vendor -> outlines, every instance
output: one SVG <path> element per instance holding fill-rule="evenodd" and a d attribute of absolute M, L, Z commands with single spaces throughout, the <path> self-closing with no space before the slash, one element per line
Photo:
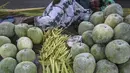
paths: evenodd
<path fill-rule="evenodd" d="M 114 1 L 112 0 L 75 0 L 86 9 L 90 9 L 94 11 L 94 12 L 97 11 L 102 10 L 108 5 L 114 3 Z"/>
<path fill-rule="evenodd" d="M 41 27 L 41 28 L 46 30 L 47 29 L 51 27 L 59 26 L 67 28 L 67 27 L 71 25 L 72 22 L 79 21 L 83 21 L 85 19 L 89 19 L 89 17 L 92 13 L 93 12 L 97 11 L 102 10 L 108 5 L 112 3 L 114 3 L 114 1 L 112 0 L 53 0 L 48 6 L 45 10 L 42 16 L 40 16 L 36 18 L 35 19 L 35 25 Z"/>

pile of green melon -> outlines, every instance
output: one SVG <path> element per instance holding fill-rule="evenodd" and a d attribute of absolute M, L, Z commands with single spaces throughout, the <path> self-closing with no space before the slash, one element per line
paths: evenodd
<path fill-rule="evenodd" d="M 130 34 L 130 15 L 129 15 L 125 17 L 123 15 L 123 10 L 120 4 L 115 3 L 106 7 L 104 11 L 102 11 L 94 12 L 90 17 L 88 21 L 84 21 L 79 24 L 78 31 L 79 35 L 83 36 L 82 37 L 81 41 L 72 43 L 74 44 L 72 45 L 71 46 L 71 52 L 70 52 L 73 58 L 73 67 L 74 73 L 130 73 Z"/>
<path fill-rule="evenodd" d="M 35 27 L 31 25 L 25 24 L 27 23 L 22 23 L 15 25 L 13 23 L 7 22 L 4 22 L 0 23 L 0 55 L 2 58 L 2 60 L 0 60 L 0 73 L 37 73 L 37 67 L 35 63 L 36 58 L 36 54 L 33 50 L 33 45 L 35 44 L 39 44 L 43 42 L 43 33 L 41 29 L 37 27 Z M 16 38 L 15 41 L 16 43 L 13 42 L 13 40 L 15 37 L 16 36 L 17 36 L 17 40 Z"/>
<path fill-rule="evenodd" d="M 130 15 L 124 17 L 123 10 L 120 4 L 115 3 L 108 6 L 102 11 L 94 12 L 90 17 L 88 21 L 84 21 L 80 23 L 78 27 L 78 31 L 79 35 L 77 35 L 68 39 L 68 40 L 73 42 L 67 42 L 67 43 L 70 48 L 71 46 L 70 53 L 71 54 L 73 61 L 73 69 L 74 73 L 130 73 L 130 22 Z M 7 22 L 4 22 L 0 23 L 0 55 L 2 58 L 2 60 L 0 60 L 0 73 L 38 73 L 37 69 L 38 69 L 35 63 L 36 58 L 36 54 L 33 50 L 35 44 L 36 45 L 41 44 L 45 38 L 43 36 L 43 32 L 40 28 L 24 23 L 22 23 L 15 25 L 13 23 Z M 51 65 L 56 65 L 53 61 Z M 66 53 L 62 55 L 62 56 L 66 56 Z M 63 69 L 64 67 L 66 65 L 63 65 Z M 54 69 L 54 66 L 51 67 Z M 56 69 L 58 70 L 58 66 Z M 69 72 L 65 72 L 63 73 L 67 73 Z M 69 58 L 68 55 L 67 58 Z M 88 19 L 83 19 L 86 20 Z M 66 71 L 66 66 L 65 69 Z"/>

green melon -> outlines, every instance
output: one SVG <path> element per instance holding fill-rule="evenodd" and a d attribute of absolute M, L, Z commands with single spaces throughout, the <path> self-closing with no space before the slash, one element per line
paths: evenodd
<path fill-rule="evenodd" d="M 96 26 L 95 26 L 93 30 L 92 35 L 93 40 L 97 43 L 105 43 L 109 42 L 112 38 L 114 33 L 113 29 L 109 26 L 105 24 L 100 24 Z"/>
<path fill-rule="evenodd" d="M 11 43 L 11 41 L 8 37 L 4 36 L 0 36 L 0 46 L 2 46 L 2 45 L 7 43 Z"/>
<path fill-rule="evenodd" d="M 24 50 L 20 50 L 17 54 L 16 59 L 17 57 L 18 62 L 26 61 L 30 61 L 33 62 L 35 60 L 36 56 L 34 51 L 30 49 L 22 49 Z"/>
<path fill-rule="evenodd" d="M 0 24 L 0 35 L 3 36 L 12 37 L 14 34 L 15 33 L 14 30 L 15 25 L 13 23 L 9 22 L 3 22 L 1 23 Z"/>
<path fill-rule="evenodd" d="M 130 24 L 130 14 L 125 17 L 125 22 L 129 24 Z"/>
<path fill-rule="evenodd" d="M 16 66 L 15 71 L 14 73 L 37 73 L 37 68 L 35 64 L 31 62 L 27 61 L 22 61 L 24 62 L 21 62 Z"/>
<path fill-rule="evenodd" d="M 2 72 L 3 73 L 14 73 L 14 70 L 17 64 L 17 61 L 14 59 L 10 57 L 6 57 L 8 58 L 4 58 L 0 63 L 0 71 L 1 69 L 0 73 Z"/>
<path fill-rule="evenodd" d="M 20 24 L 15 25 L 15 32 L 18 37 L 20 37 L 27 36 L 28 24 L 24 23 L 20 23 Z"/>
<path fill-rule="evenodd" d="M 119 23 L 123 22 L 123 18 L 118 14 L 111 14 L 106 18 L 105 23 L 106 24 L 112 27 L 113 28 L 115 28 Z"/>
<path fill-rule="evenodd" d="M 95 25 L 99 24 L 104 23 L 105 19 L 104 14 L 102 11 L 98 11 L 98 12 L 93 13 L 91 16 L 89 21 L 93 24 Z"/>
<path fill-rule="evenodd" d="M 97 63 L 95 71 L 95 73 L 118 73 L 119 71 L 118 72 L 118 67 L 116 66 L 117 65 L 105 59 L 102 60 L 99 60 Z"/>
<path fill-rule="evenodd" d="M 70 54 L 71 53 L 73 58 L 75 58 L 75 56 L 81 53 L 89 52 L 89 48 L 86 44 L 78 42 L 79 43 L 75 43 L 71 48 Z"/>
<path fill-rule="evenodd" d="M 10 57 L 15 57 L 17 52 L 17 49 L 15 45 L 10 43 L 7 43 L 3 45 L 0 47 L 0 53 L 3 58 Z"/>
<path fill-rule="evenodd" d="M 114 3 L 110 5 L 105 8 L 104 11 L 105 16 L 107 16 L 113 13 L 116 13 L 122 16 L 123 16 L 123 9 L 120 4 L 116 3 Z"/>
<path fill-rule="evenodd" d="M 0 69 L 0 73 L 6 73 L 4 71 Z"/>
<path fill-rule="evenodd" d="M 26 37 L 22 37 L 20 38 L 19 38 L 17 42 L 17 46 L 19 50 L 26 49 L 32 49 L 33 48 L 33 44 L 30 38 Z"/>
<path fill-rule="evenodd" d="M 90 30 L 86 31 L 82 34 L 82 39 L 84 43 L 91 47 L 94 43 L 94 42 L 92 38 L 92 31 L 88 31 Z"/>
<path fill-rule="evenodd" d="M 128 61 L 122 64 L 118 65 L 119 71 L 119 73 L 129 73 L 130 71 L 130 58 Z"/>
<path fill-rule="evenodd" d="M 99 44 L 94 44 L 91 48 L 91 54 L 93 55 L 96 60 L 97 61 L 105 58 L 105 45 Z"/>
<path fill-rule="evenodd" d="M 126 41 L 122 40 L 121 40 L 117 39 L 119 40 L 114 40 L 108 43 L 105 49 L 105 52 L 106 56 L 108 59 L 109 60 L 114 63 L 119 64 L 125 63 L 125 62 L 129 60 L 130 56 L 130 46 Z"/>
<path fill-rule="evenodd" d="M 84 32 L 88 30 L 93 30 L 94 26 L 91 22 L 85 21 L 83 21 L 79 24 L 78 28 L 78 32 L 80 35 Z"/>
<path fill-rule="evenodd" d="M 78 54 L 75 58 L 73 63 L 73 67 L 74 73 L 94 73 L 95 67 L 96 65 L 95 60 L 93 56 L 94 55 L 92 55 L 89 53 L 80 53 L 82 54 Z"/>
<path fill-rule="evenodd" d="M 128 42 L 130 42 L 130 33 L 129 35 L 130 31 L 130 24 L 124 23 L 125 22 L 118 24 L 115 28 L 114 30 L 115 34 L 114 38 L 117 39 L 122 39 Z"/>
<path fill-rule="evenodd" d="M 43 40 L 43 33 L 41 29 L 37 27 L 31 27 L 33 28 L 29 28 L 27 32 L 27 36 L 31 39 L 34 44 L 40 44 Z"/>

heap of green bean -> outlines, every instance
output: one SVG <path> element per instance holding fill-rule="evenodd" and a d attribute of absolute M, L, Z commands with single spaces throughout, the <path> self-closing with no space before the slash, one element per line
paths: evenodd
<path fill-rule="evenodd" d="M 41 50 L 40 49 L 40 54 L 39 58 L 40 58 L 39 62 L 40 62 L 43 68 L 43 73 L 73 73 L 72 66 L 72 61 L 70 53 L 70 51 L 67 46 L 66 43 L 66 42 L 68 38 L 68 36 L 66 35 L 60 34 L 62 33 L 62 29 L 55 28 L 50 30 L 49 29 L 46 33 L 45 31 L 45 37 L 44 35 L 45 40 L 43 44 L 43 46 Z"/>

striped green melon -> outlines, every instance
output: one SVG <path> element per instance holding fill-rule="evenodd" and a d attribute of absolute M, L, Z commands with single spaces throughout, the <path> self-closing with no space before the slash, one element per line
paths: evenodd
<path fill-rule="evenodd" d="M 95 25 L 99 24 L 104 23 L 105 19 L 104 14 L 102 11 L 98 11 L 98 12 L 93 13 L 91 16 L 89 21 L 93 24 Z"/>
<path fill-rule="evenodd" d="M 43 33 L 41 29 L 37 27 L 32 27 L 28 29 L 27 32 L 27 36 L 31 39 L 34 44 L 40 44 L 43 40 Z"/>
<path fill-rule="evenodd" d="M 88 30 L 93 30 L 94 26 L 91 22 L 86 21 L 82 21 L 79 25 L 78 28 L 78 32 L 80 35 L 84 33 L 83 32 L 87 31 Z"/>
<path fill-rule="evenodd" d="M 94 42 L 99 43 L 108 43 L 112 38 L 114 34 L 114 33 L 113 29 L 109 26 L 105 24 L 100 24 L 96 26 L 95 26 L 92 33 L 92 37 L 94 41 Z"/>
<path fill-rule="evenodd" d="M 106 18 L 105 23 L 106 24 L 112 27 L 113 28 L 115 28 L 119 23 L 123 22 L 123 18 L 118 14 L 111 14 Z"/>
<path fill-rule="evenodd" d="M 17 61 L 14 59 L 10 57 L 6 57 L 8 58 L 4 58 L 0 63 L 0 71 L 1 69 L 0 73 L 14 73 L 15 68 L 17 64 Z"/>
<path fill-rule="evenodd" d="M 15 45 L 10 43 L 7 43 L 3 45 L 0 47 L 0 53 L 3 58 L 10 57 L 14 57 L 15 58 L 17 51 L 17 49 Z"/>
<path fill-rule="evenodd" d="M 118 65 L 119 71 L 119 73 L 129 73 L 130 71 L 130 58 L 128 61 L 122 64 Z"/>
<path fill-rule="evenodd" d="M 104 9 L 105 16 L 107 16 L 113 13 L 116 13 L 122 16 L 123 16 L 123 9 L 121 5 L 117 3 L 114 3 L 108 6 Z"/>
<path fill-rule="evenodd" d="M 101 44 L 94 44 L 91 48 L 91 53 L 94 57 L 96 61 L 98 61 L 105 58 L 105 45 Z"/>
<path fill-rule="evenodd" d="M 30 49 L 22 49 L 24 50 L 20 50 L 17 54 L 16 57 L 19 63 L 20 62 L 25 61 L 29 61 L 33 62 L 35 60 L 36 56 L 34 51 Z"/>
<path fill-rule="evenodd" d="M 95 60 L 93 56 L 94 55 L 92 55 L 89 53 L 80 53 L 82 54 L 78 54 L 75 58 L 73 62 L 73 67 L 74 73 L 94 73 L 95 68 L 96 64 Z"/>
<path fill-rule="evenodd" d="M 31 62 L 27 61 L 22 61 L 24 62 L 20 62 L 16 67 L 14 71 L 16 71 L 13 73 L 37 73 L 37 68 L 35 64 Z"/>
<path fill-rule="evenodd" d="M 11 43 L 11 41 L 8 37 L 4 36 L 0 36 L 0 46 L 2 46 L 2 45 L 7 43 Z"/>
<path fill-rule="evenodd" d="M 82 41 L 90 47 L 94 44 L 94 42 L 92 38 L 92 31 L 88 30 L 89 31 L 85 31 L 82 35 Z"/>
<path fill-rule="evenodd" d="M 130 42 L 130 33 L 129 35 L 130 31 L 130 24 L 124 23 L 125 22 L 118 24 L 114 29 L 115 34 L 114 38 L 116 39 L 120 39 L 124 40 L 128 42 Z"/>
<path fill-rule="evenodd" d="M 118 40 L 114 40 L 108 43 L 105 49 L 105 52 L 107 59 L 114 63 L 119 64 L 120 64 L 124 63 L 128 61 L 130 57 L 130 46 L 126 41 L 117 39 Z"/>
<path fill-rule="evenodd" d="M 0 36 L 4 36 L 11 37 L 15 34 L 14 29 L 15 25 L 13 23 L 9 22 L 4 22 L 0 23 Z"/>
<path fill-rule="evenodd" d="M 79 43 L 75 43 L 71 48 L 71 51 L 70 52 L 73 58 L 75 58 L 75 56 L 81 53 L 89 52 L 89 48 L 86 44 L 78 42 Z"/>
<path fill-rule="evenodd" d="M 119 71 L 118 72 L 118 67 L 116 66 L 117 65 L 105 59 L 102 60 L 99 60 L 97 63 L 95 71 L 95 73 L 118 73 Z"/>
<path fill-rule="evenodd" d="M 125 17 L 125 22 L 129 24 L 130 24 L 130 14 Z"/>
<path fill-rule="evenodd" d="M 29 27 L 30 26 L 26 23 L 22 23 L 15 25 L 15 32 L 18 37 L 22 37 L 27 36 L 27 31 Z"/>
<path fill-rule="evenodd" d="M 17 44 L 18 50 L 27 49 L 32 49 L 33 48 L 33 44 L 30 38 L 26 37 L 22 37 L 18 39 Z"/>

